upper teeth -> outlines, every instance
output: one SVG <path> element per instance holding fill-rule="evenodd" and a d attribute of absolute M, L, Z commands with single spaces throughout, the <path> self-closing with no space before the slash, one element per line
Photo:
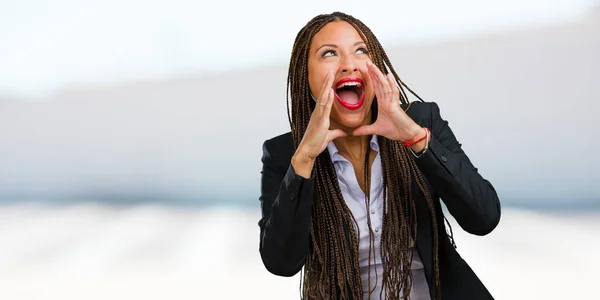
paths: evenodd
<path fill-rule="evenodd" d="M 355 81 L 350 81 L 352 82 L 345 82 L 339 85 L 338 85 L 337 89 L 348 86 L 356 86 L 361 87 L 361 84 L 360 83 Z"/>

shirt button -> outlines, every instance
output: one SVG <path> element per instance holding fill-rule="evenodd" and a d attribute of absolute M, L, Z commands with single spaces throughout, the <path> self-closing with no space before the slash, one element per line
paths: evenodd
<path fill-rule="evenodd" d="M 379 231 L 377 227 L 375 230 L 375 232 L 378 232 Z"/>
<path fill-rule="evenodd" d="M 375 214 L 375 211 L 373 210 L 371 210 L 371 214 Z"/>
<path fill-rule="evenodd" d="M 444 162 L 447 162 L 447 157 L 445 156 L 441 156 L 441 160 Z"/>

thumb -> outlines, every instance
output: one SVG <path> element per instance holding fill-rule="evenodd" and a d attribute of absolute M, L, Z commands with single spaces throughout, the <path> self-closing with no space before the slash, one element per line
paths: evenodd
<path fill-rule="evenodd" d="M 376 129 L 375 124 L 372 124 L 368 125 L 364 125 L 354 130 L 352 134 L 356 136 L 369 135 L 377 134 L 376 133 Z"/>
<path fill-rule="evenodd" d="M 327 135 L 327 139 L 326 137 L 327 143 L 337 138 L 347 136 L 348 134 L 344 131 L 341 129 L 333 129 L 335 130 L 330 130 Z"/>

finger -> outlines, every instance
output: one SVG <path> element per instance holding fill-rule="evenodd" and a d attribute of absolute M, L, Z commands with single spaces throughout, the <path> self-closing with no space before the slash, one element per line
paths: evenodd
<path fill-rule="evenodd" d="M 325 83 L 327 82 L 328 78 L 330 75 L 329 71 L 324 78 L 324 83 L 321 88 L 319 92 L 316 96 L 311 94 L 311 95 L 313 99 L 317 105 L 319 104 L 322 98 L 322 95 L 326 88 L 326 84 Z"/>
<path fill-rule="evenodd" d="M 328 72 L 326 76 L 324 84 L 322 88 L 321 93 L 319 96 L 319 103 L 317 104 L 323 105 L 321 106 L 326 105 L 328 98 L 329 88 L 330 90 L 333 82 L 333 76 L 330 70 Z"/>
<path fill-rule="evenodd" d="M 370 72 L 372 78 L 375 83 L 374 85 L 378 103 L 383 105 L 389 101 L 390 91 L 389 85 L 386 78 L 376 66 L 372 65 Z"/>
<path fill-rule="evenodd" d="M 389 83 L 387 75 L 384 75 L 380 72 L 378 72 L 379 80 L 380 78 L 382 92 L 385 94 L 386 98 L 388 98 L 392 95 L 393 91 L 393 90 Z"/>
<path fill-rule="evenodd" d="M 371 63 L 371 68 L 370 68 L 374 78 L 376 79 L 376 81 L 380 86 L 382 92 L 385 93 L 390 91 L 389 89 L 385 89 L 389 87 L 387 80 L 381 71 L 376 65 L 372 64 Z"/>
<path fill-rule="evenodd" d="M 373 69 L 377 67 L 373 64 L 368 62 L 368 74 L 370 78 L 371 84 L 377 97 L 377 99 L 379 99 L 383 96 L 383 92 L 379 79 L 377 75 L 374 71 Z"/>
<path fill-rule="evenodd" d="M 352 134 L 355 136 L 371 135 L 376 134 L 377 131 L 376 128 L 375 124 L 371 124 L 369 125 L 365 125 L 358 128 L 354 130 Z"/>
<path fill-rule="evenodd" d="M 367 64 L 367 68 L 369 76 L 371 79 L 372 83 L 374 86 L 375 87 L 379 87 L 380 85 L 379 77 L 378 77 L 376 72 L 377 70 L 377 68 L 373 63 L 369 62 Z"/>
<path fill-rule="evenodd" d="M 395 100 L 399 100 L 399 89 L 395 80 L 391 73 L 388 73 L 386 77 L 387 77 L 387 81 L 389 85 L 392 90 L 392 99 Z"/>
<path fill-rule="evenodd" d="M 321 106 L 323 108 L 322 110 L 322 114 L 323 118 L 329 118 L 331 110 L 334 100 L 334 92 L 333 88 L 329 88 L 328 93 L 326 97 L 326 101 L 325 105 Z"/>
<path fill-rule="evenodd" d="M 328 81 L 330 74 L 330 72 L 328 72 L 325 77 L 324 79 L 324 83 L 321 88 L 319 92 L 316 96 L 316 99 L 315 96 L 311 94 L 312 95 L 314 100 L 318 107 L 319 102 L 320 104 L 321 102 L 323 97 L 322 96 L 327 87 L 326 82 Z"/>
<path fill-rule="evenodd" d="M 340 129 L 333 129 L 335 130 L 330 130 L 327 135 L 326 141 L 328 143 L 340 137 L 348 136 L 348 134 L 344 131 Z"/>

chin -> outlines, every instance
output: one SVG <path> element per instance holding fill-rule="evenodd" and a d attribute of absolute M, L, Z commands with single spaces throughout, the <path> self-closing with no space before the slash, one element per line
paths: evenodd
<path fill-rule="evenodd" d="M 361 109 L 355 112 L 349 113 L 351 112 L 347 112 L 340 114 L 335 114 L 332 120 L 337 123 L 344 128 L 349 129 L 350 131 L 359 127 L 366 124 L 366 120 L 370 117 L 370 110 L 367 112 Z"/>

